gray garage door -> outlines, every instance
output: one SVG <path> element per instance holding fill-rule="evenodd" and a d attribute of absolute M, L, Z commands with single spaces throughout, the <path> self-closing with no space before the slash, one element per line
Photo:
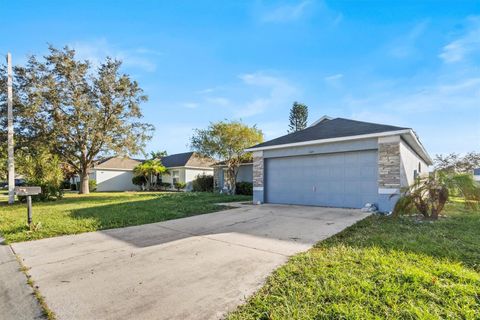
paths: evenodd
<path fill-rule="evenodd" d="M 271 203 L 327 206 L 351 208 L 362 208 L 366 202 L 376 203 L 378 191 L 377 174 L 377 150 L 363 151 L 317 155 L 275 158 L 265 159 L 265 201 Z"/>

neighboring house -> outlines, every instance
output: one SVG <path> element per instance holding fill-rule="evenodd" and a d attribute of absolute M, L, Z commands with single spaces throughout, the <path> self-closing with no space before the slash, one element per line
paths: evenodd
<path fill-rule="evenodd" d="M 198 175 L 213 175 L 213 170 L 212 166 L 215 162 L 212 158 L 204 157 L 194 152 L 187 152 L 167 156 L 160 159 L 163 165 L 168 169 L 169 173 L 161 176 L 161 182 L 168 183 L 173 185 L 177 182 L 182 182 L 186 183 L 186 191 L 192 191 L 192 183 Z"/>
<path fill-rule="evenodd" d="M 475 181 L 480 182 L 480 168 L 476 168 L 478 169 L 474 169 L 473 172 L 473 177 Z"/>
<path fill-rule="evenodd" d="M 224 161 L 213 164 L 214 172 L 214 190 L 221 191 L 219 192 L 224 192 L 228 190 L 227 183 L 227 166 Z M 248 182 L 253 183 L 253 162 L 250 160 L 240 164 L 237 175 L 236 182 Z"/>
<path fill-rule="evenodd" d="M 411 128 L 399 127 L 324 116 L 308 128 L 254 146 L 246 150 L 253 152 L 253 176 L 254 202 L 307 205 L 354 208 L 361 208 L 367 203 L 374 203 L 382 212 L 391 211 L 399 196 L 399 188 L 412 184 L 416 175 L 428 173 L 428 166 L 432 164 L 432 160 Z"/>
<path fill-rule="evenodd" d="M 136 166 L 144 161 L 127 157 L 110 157 L 96 163 L 89 173 L 89 178 L 95 180 L 97 185 L 97 191 L 131 191 L 138 190 L 141 188 L 132 183 L 133 174 L 133 170 Z M 170 183 L 174 189 L 174 182 L 185 182 L 187 186 L 185 190 L 190 191 L 192 188 L 192 181 L 199 175 L 213 175 L 213 170 L 212 165 L 216 162 L 212 159 L 203 157 L 193 152 L 174 154 L 160 159 L 163 165 L 168 169 L 168 174 L 161 175 L 161 182 Z M 72 183 L 78 183 L 80 180 L 78 174 L 72 178 Z"/>
<path fill-rule="evenodd" d="M 141 160 L 124 157 L 116 156 L 103 159 L 94 164 L 94 167 L 90 170 L 89 179 L 96 180 L 97 191 L 128 191 L 139 190 L 139 187 L 132 183 L 133 173 L 133 169 L 143 161 Z M 77 174 L 73 179 L 72 183 L 76 183 L 81 180 Z"/>

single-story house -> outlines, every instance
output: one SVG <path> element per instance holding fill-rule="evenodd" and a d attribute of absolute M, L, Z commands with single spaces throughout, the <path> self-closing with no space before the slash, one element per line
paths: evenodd
<path fill-rule="evenodd" d="M 186 191 L 192 191 L 192 183 L 198 175 L 213 175 L 213 170 L 212 166 L 215 162 L 213 159 L 199 155 L 198 153 L 192 152 L 183 153 L 175 154 L 163 157 L 160 159 L 162 163 L 170 172 L 161 176 L 161 182 L 165 183 L 169 183 L 173 185 L 177 182 L 182 182 L 186 183 Z"/>
<path fill-rule="evenodd" d="M 222 192 L 226 192 L 228 190 L 227 181 L 226 176 L 227 178 L 227 166 L 224 160 L 213 165 L 214 173 L 213 172 L 214 178 L 214 190 Z M 246 182 L 253 183 L 253 162 L 250 160 L 241 163 L 238 169 L 237 177 L 236 178 L 236 182 Z"/>
<path fill-rule="evenodd" d="M 324 116 L 307 128 L 248 148 L 247 151 L 253 152 L 253 199 L 255 203 L 271 203 L 353 208 L 362 208 L 367 203 L 375 204 L 382 212 L 391 211 L 399 196 L 400 189 L 412 183 L 417 175 L 427 173 L 432 161 L 415 132 L 410 128 L 357 121 L 347 119 Z"/>
<path fill-rule="evenodd" d="M 97 191 L 131 191 L 140 190 L 140 187 L 133 184 L 132 179 L 134 175 L 133 171 L 135 167 L 145 160 L 133 159 L 128 157 L 114 156 L 98 161 L 90 171 L 89 178 L 95 180 L 97 185 Z M 193 152 L 186 152 L 163 157 L 160 159 L 163 165 L 168 169 L 168 174 L 161 175 L 161 182 L 172 184 L 172 190 L 174 182 L 185 182 L 187 191 L 192 190 L 192 181 L 199 175 L 213 175 L 213 170 L 212 165 L 216 162 L 212 159 L 203 157 Z M 76 183 L 80 181 L 79 176 L 77 175 L 72 178 L 72 183 Z"/>
<path fill-rule="evenodd" d="M 128 191 L 139 190 L 139 187 L 132 183 L 133 173 L 133 169 L 142 162 L 142 160 L 134 159 L 127 157 L 116 156 L 103 159 L 95 163 L 89 174 L 89 179 L 96 181 L 97 191 Z M 80 181 L 78 174 L 73 179 L 72 183 L 76 183 Z"/>

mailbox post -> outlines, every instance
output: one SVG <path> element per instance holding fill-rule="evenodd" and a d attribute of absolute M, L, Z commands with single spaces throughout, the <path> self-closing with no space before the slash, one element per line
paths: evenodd
<path fill-rule="evenodd" d="M 31 225 L 32 221 L 32 201 L 31 196 L 33 195 L 37 195 L 41 193 L 41 187 L 15 187 L 15 194 L 18 196 L 26 196 L 27 198 L 27 221 L 29 226 Z"/>

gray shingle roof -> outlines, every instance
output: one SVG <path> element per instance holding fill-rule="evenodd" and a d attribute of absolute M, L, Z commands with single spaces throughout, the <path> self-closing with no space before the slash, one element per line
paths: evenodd
<path fill-rule="evenodd" d="M 365 122 L 340 118 L 336 118 L 331 120 L 325 120 L 315 125 L 306 128 L 306 129 L 282 136 L 278 138 L 256 145 L 250 148 L 256 148 L 294 143 L 316 140 L 336 138 L 378 133 L 392 131 L 402 130 L 411 128 L 400 127 L 388 125 Z"/>
<path fill-rule="evenodd" d="M 160 158 L 162 163 L 165 167 L 180 167 L 185 166 L 193 154 L 193 152 L 188 152 L 184 153 L 180 153 L 171 155 L 164 157 Z"/>
<path fill-rule="evenodd" d="M 109 157 L 102 160 L 95 164 L 94 168 L 99 169 L 122 169 L 133 170 L 133 168 L 142 162 L 142 160 L 134 159 L 127 157 L 117 156 L 113 156 L 115 157 Z"/>
<path fill-rule="evenodd" d="M 175 154 L 161 158 L 161 161 L 164 166 L 168 168 L 171 167 L 181 167 L 185 166 L 196 167 L 202 167 L 209 168 L 215 162 L 212 158 L 203 157 L 194 152 L 188 152 L 184 153 Z"/>

